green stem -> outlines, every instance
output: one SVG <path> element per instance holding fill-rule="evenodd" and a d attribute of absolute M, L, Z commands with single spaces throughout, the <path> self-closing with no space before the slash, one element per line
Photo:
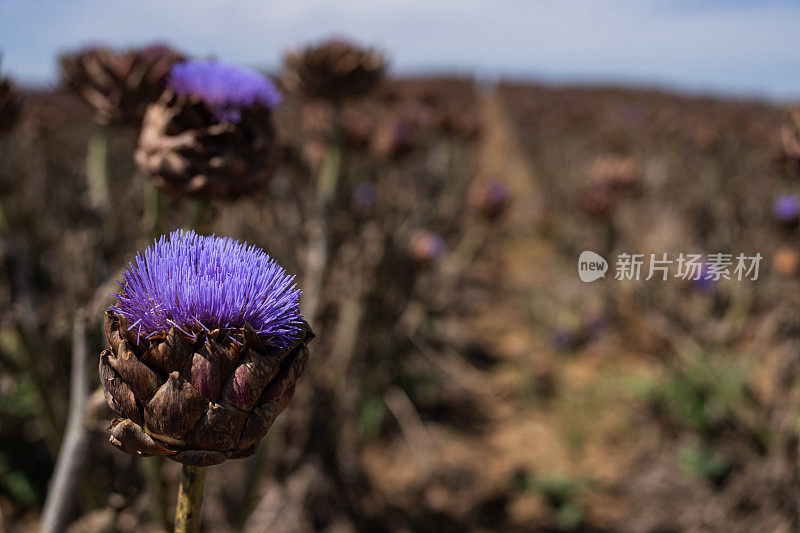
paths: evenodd
<path fill-rule="evenodd" d="M 146 202 L 146 222 L 147 230 L 151 237 L 156 238 L 161 234 L 161 214 L 163 207 L 163 198 L 161 193 L 156 185 L 150 183 L 148 186 Z"/>
<path fill-rule="evenodd" d="M 103 124 L 95 124 L 94 132 L 88 142 L 86 167 L 87 173 L 87 183 L 89 190 L 91 205 L 98 209 L 105 210 L 110 204 L 110 200 L 108 182 L 108 139 L 109 133 L 108 126 Z"/>
<path fill-rule="evenodd" d="M 334 200 L 339 179 L 342 160 L 342 146 L 339 122 L 340 111 L 337 109 L 334 116 L 334 121 L 333 130 L 329 141 L 325 158 L 321 167 L 317 183 L 318 207 L 323 214 L 327 215 Z"/>
<path fill-rule="evenodd" d="M 176 509 L 174 533 L 195 533 L 199 531 L 202 518 L 202 509 L 206 471 L 205 467 L 194 467 L 183 464 L 181 472 L 181 478 Z"/>

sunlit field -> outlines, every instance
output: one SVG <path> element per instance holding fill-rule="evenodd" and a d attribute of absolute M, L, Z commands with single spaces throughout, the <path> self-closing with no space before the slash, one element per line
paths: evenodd
<path fill-rule="evenodd" d="M 799 526 L 800 348 L 800 110 L 785 102 L 604 84 L 558 84 L 509 77 L 488 81 L 464 74 L 409 75 L 392 69 L 392 50 L 339 38 L 310 42 L 287 53 L 280 68 L 260 72 L 162 45 L 73 47 L 58 58 L 59 83 L 44 88 L 0 78 L 0 531 L 247 531 L 794 531 Z"/>

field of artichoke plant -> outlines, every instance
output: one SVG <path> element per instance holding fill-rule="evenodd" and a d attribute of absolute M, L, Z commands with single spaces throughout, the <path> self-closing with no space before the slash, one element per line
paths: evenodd
<path fill-rule="evenodd" d="M 121 51 L 98 46 L 75 50 L 60 57 L 61 86 L 38 91 L 0 80 L 0 531 L 222 531 L 794 531 L 800 523 L 800 112 L 771 103 L 627 88 L 555 86 L 509 81 L 489 85 L 461 76 L 395 77 L 383 52 L 335 38 L 287 53 L 281 71 L 266 74 L 222 62 L 192 58 L 163 44 Z M 578 260 L 586 250 L 608 261 L 604 279 L 581 281 Z M 641 275 L 625 268 L 642 258 Z"/>

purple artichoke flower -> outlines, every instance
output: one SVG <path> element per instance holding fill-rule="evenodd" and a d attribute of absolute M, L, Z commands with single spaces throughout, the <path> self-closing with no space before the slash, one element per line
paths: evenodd
<path fill-rule="evenodd" d="M 116 295 L 120 301 L 112 310 L 128 318 L 138 334 L 150 338 L 173 327 L 194 338 L 202 330 L 243 327 L 247 322 L 259 336 L 278 346 L 288 346 L 300 330 L 303 319 L 299 312 L 299 299 L 301 292 L 294 283 L 294 277 L 289 275 L 265 253 L 257 248 L 225 237 L 203 236 L 179 230 L 159 239 L 155 244 L 138 255 L 123 274 L 122 291 Z"/>
<path fill-rule="evenodd" d="M 202 101 L 212 110 L 219 120 L 238 122 L 241 117 L 241 109 L 253 105 L 258 105 L 271 110 L 280 104 L 281 96 L 274 84 L 266 77 L 252 70 L 221 62 L 192 60 L 174 65 L 169 75 L 168 86 L 180 96 L 194 97 Z"/>
<path fill-rule="evenodd" d="M 158 187 L 167 192 L 183 194 L 196 198 L 234 200 L 253 193 L 264 186 L 272 176 L 279 159 L 272 111 L 282 98 L 270 80 L 258 73 L 231 65 L 208 61 L 190 61 L 174 65 L 170 72 L 167 89 L 156 102 L 149 106 L 144 118 L 135 159 L 144 174 L 150 176 Z"/>
<path fill-rule="evenodd" d="M 797 222 L 800 217 L 800 201 L 795 195 L 788 194 L 778 197 L 773 204 L 773 217 L 779 222 L 786 224 L 792 224 Z"/>
<path fill-rule="evenodd" d="M 105 327 L 110 349 L 101 354 L 99 372 L 109 406 L 121 416 L 109 428 L 112 444 L 133 455 L 162 455 L 191 466 L 206 466 L 250 454 L 293 395 L 296 381 L 304 371 L 308 357 L 308 343 L 314 335 L 299 313 L 299 291 L 292 278 L 262 250 L 228 238 L 177 231 L 161 238 L 137 257 L 124 273 L 118 303 L 106 312 Z"/>

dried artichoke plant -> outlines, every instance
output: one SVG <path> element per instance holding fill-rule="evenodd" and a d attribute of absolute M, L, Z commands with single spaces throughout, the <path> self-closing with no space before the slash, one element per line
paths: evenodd
<path fill-rule="evenodd" d="M 254 71 L 215 61 L 190 61 L 175 65 L 169 75 L 168 86 L 158 101 L 149 106 L 145 114 L 135 158 L 140 169 L 155 184 L 149 209 L 154 234 L 160 233 L 158 226 L 160 207 L 158 190 L 197 199 L 191 227 L 201 230 L 211 200 L 232 201 L 256 192 L 266 184 L 273 174 L 278 160 L 272 110 L 281 102 L 281 95 L 269 79 Z"/>
<path fill-rule="evenodd" d="M 97 126 L 87 148 L 87 184 L 92 205 L 101 210 L 108 210 L 111 204 L 107 172 L 109 126 L 139 127 L 147 105 L 156 100 L 162 93 L 168 72 L 175 63 L 184 60 L 182 54 L 163 44 L 118 52 L 105 47 L 88 47 L 78 51 L 62 55 L 59 60 L 62 77 L 66 86 L 78 95 L 94 109 Z"/>
<path fill-rule="evenodd" d="M 282 80 L 289 92 L 309 106 L 321 101 L 332 108 L 327 138 L 324 142 L 325 152 L 317 175 L 315 213 L 308 225 L 308 253 L 304 283 L 306 294 L 303 304 L 309 318 L 313 320 L 319 311 L 319 301 L 329 253 L 329 237 L 327 233 L 334 199 L 339 185 L 344 147 L 342 129 L 343 102 L 363 96 L 376 88 L 385 74 L 386 63 L 382 54 L 372 49 L 362 48 L 343 39 L 333 39 L 286 54 Z"/>
<path fill-rule="evenodd" d="M 290 276 L 262 250 L 228 238 L 199 236 L 193 232 L 177 231 L 161 238 L 136 258 L 124 272 L 117 303 L 105 312 L 105 329 L 109 347 L 100 355 L 99 372 L 105 397 L 110 407 L 119 415 L 109 427 L 111 444 L 137 457 L 162 455 L 183 464 L 175 531 L 196 531 L 199 526 L 205 467 L 253 454 L 263 436 L 291 399 L 298 379 L 304 372 L 309 354 L 307 346 L 314 334 L 299 312 L 299 290 Z"/>
<path fill-rule="evenodd" d="M 327 41 L 288 53 L 285 60 L 285 72 L 283 78 L 284 83 L 291 92 L 301 93 L 308 98 L 339 101 L 363 95 L 374 89 L 382 79 L 386 68 L 386 63 L 382 54 L 372 49 L 365 49 L 343 39 L 332 39 Z"/>
<path fill-rule="evenodd" d="M 278 162 L 272 111 L 282 98 L 270 80 L 257 72 L 214 61 L 192 61 L 176 65 L 171 72 L 167 89 L 157 102 L 149 106 L 144 119 L 135 158 L 140 168 L 162 190 L 195 198 L 233 200 L 252 193 L 265 185 Z"/>

